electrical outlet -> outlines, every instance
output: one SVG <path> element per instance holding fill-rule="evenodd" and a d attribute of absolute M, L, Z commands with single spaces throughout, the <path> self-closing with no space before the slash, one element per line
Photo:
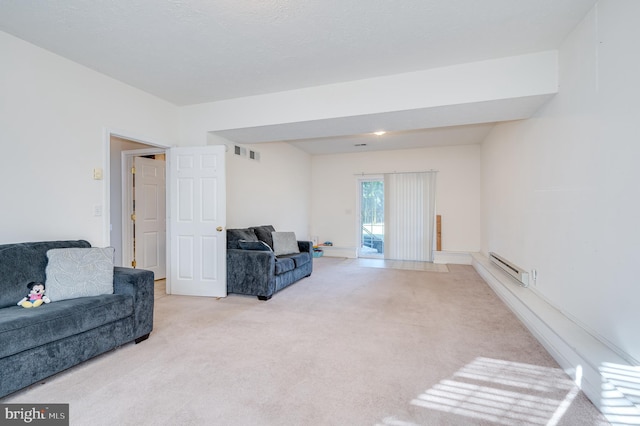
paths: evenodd
<path fill-rule="evenodd" d="M 102 216 L 103 210 L 102 205 L 94 205 L 93 208 L 93 215 L 97 217 Z"/>

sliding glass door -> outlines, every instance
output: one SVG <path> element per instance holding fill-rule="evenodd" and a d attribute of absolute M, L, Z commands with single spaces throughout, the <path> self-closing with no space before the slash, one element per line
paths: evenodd
<path fill-rule="evenodd" d="M 358 256 L 363 257 L 413 261 L 433 261 L 435 226 L 435 197 L 436 171 L 400 173 L 392 173 L 358 178 L 358 203 L 359 216 L 358 233 L 359 243 Z"/>
<path fill-rule="evenodd" d="M 359 189 L 359 211 L 360 209 L 359 238 L 360 245 L 358 255 L 361 257 L 369 257 L 380 258 L 384 257 L 384 181 L 382 176 L 363 179 L 359 179 L 358 183 Z"/>

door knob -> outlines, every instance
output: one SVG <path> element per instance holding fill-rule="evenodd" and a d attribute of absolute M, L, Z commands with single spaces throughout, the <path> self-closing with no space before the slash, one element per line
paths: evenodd
<path fill-rule="evenodd" d="M 223 227 L 221 226 L 219 226 L 215 229 L 219 232 L 221 232 L 223 229 Z"/>

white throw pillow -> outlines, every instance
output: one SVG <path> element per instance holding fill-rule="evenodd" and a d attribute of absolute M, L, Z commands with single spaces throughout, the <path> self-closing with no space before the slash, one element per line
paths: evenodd
<path fill-rule="evenodd" d="M 298 245 L 296 236 L 294 232 L 272 232 L 273 244 L 273 249 L 276 256 L 296 253 L 300 253 Z"/>
<path fill-rule="evenodd" d="M 52 302 L 68 299 L 106 294 L 113 294 L 114 247 L 106 248 L 72 248 L 52 249 L 47 251 L 48 263 L 46 269 L 46 294 Z"/>

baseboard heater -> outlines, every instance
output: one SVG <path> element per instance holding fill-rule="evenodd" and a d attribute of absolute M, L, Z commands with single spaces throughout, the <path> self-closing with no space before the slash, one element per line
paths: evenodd
<path fill-rule="evenodd" d="M 496 254 L 490 251 L 489 256 L 490 260 L 496 265 L 514 278 L 524 287 L 528 287 L 529 283 L 529 273 L 525 271 L 521 268 L 513 264 L 507 260 Z"/>

